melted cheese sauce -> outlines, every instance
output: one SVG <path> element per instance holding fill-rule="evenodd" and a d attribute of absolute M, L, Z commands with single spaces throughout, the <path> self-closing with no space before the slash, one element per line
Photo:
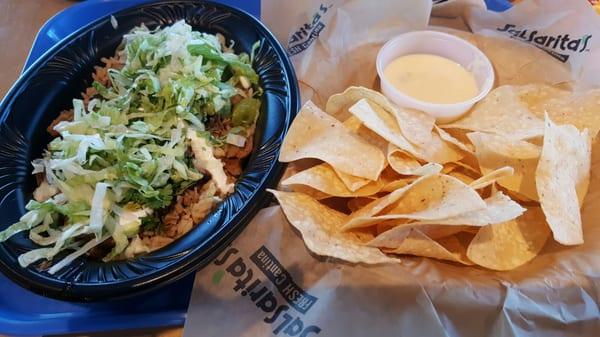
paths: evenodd
<path fill-rule="evenodd" d="M 398 58 L 392 61 L 384 70 L 384 77 L 398 90 L 414 98 L 425 102 L 443 104 L 463 102 L 474 97 L 478 94 L 478 88 L 474 75 L 459 64 L 449 59 L 435 55 L 427 54 L 410 54 Z"/>

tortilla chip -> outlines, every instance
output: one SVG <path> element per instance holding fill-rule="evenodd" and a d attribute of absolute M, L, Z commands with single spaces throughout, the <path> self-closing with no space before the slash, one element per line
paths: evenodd
<path fill-rule="evenodd" d="M 421 225 L 413 223 L 409 223 L 398 226 L 391 226 L 387 224 L 383 224 L 383 226 L 388 226 L 388 230 L 381 233 L 367 243 L 368 246 L 383 248 L 395 248 L 409 235 L 412 229 L 416 229 L 430 238 L 435 240 L 456 234 L 462 232 L 467 232 L 472 233 L 474 228 L 476 233 L 478 228 L 467 226 L 426 225 Z"/>
<path fill-rule="evenodd" d="M 389 142 L 387 149 L 387 160 L 389 164 L 398 174 L 405 175 L 423 175 L 419 174 L 422 166 L 413 156 L 405 152 Z"/>
<path fill-rule="evenodd" d="M 348 200 L 347 204 L 347 208 L 352 212 L 354 212 L 361 208 L 365 207 L 367 205 L 372 201 L 378 199 L 375 197 L 357 197 L 349 200 Z"/>
<path fill-rule="evenodd" d="M 305 158 L 315 158 L 325 161 L 338 170 L 348 174 L 376 181 L 385 166 L 385 157 L 381 150 L 363 140 L 347 129 L 337 120 L 322 111 L 309 100 L 303 107 L 294 120 L 283 142 L 279 160 L 283 162 L 289 162 Z"/>
<path fill-rule="evenodd" d="M 363 263 L 372 264 L 398 262 L 398 259 L 388 257 L 378 249 L 364 245 L 364 241 L 359 234 L 338 232 L 346 216 L 321 204 L 308 196 L 300 193 L 281 192 L 273 190 L 269 190 L 278 200 L 288 220 L 301 234 L 308 249 L 319 255 L 332 257 L 355 263 Z"/>
<path fill-rule="evenodd" d="M 502 136 L 478 132 L 468 134 L 469 138 L 476 148 L 476 155 L 483 175 L 488 174 L 504 166 L 511 166 L 514 170 L 514 174 L 507 176 L 498 180 L 497 183 L 510 191 L 514 191 L 532 200 L 538 200 L 537 190 L 535 184 L 535 173 L 538 162 L 541 149 L 538 146 L 525 141 L 509 138 Z"/>
<path fill-rule="evenodd" d="M 429 142 L 422 147 L 417 147 L 415 156 L 428 162 L 438 163 L 443 164 L 451 162 L 456 162 L 462 159 L 464 155 L 462 151 L 454 146 L 443 140 L 436 132 L 432 132 Z"/>
<path fill-rule="evenodd" d="M 430 141 L 432 130 L 435 124 L 435 118 L 423 112 L 417 110 L 395 106 L 395 110 L 392 111 L 394 114 L 403 134 L 410 142 L 419 147 L 426 146 Z"/>
<path fill-rule="evenodd" d="M 414 181 L 414 178 L 407 178 L 403 179 L 400 179 L 394 180 L 388 183 L 382 188 L 381 192 L 392 192 L 408 185 Z"/>
<path fill-rule="evenodd" d="M 362 122 L 365 126 L 399 148 L 409 153 L 414 154 L 416 153 L 416 149 L 403 135 L 393 115 L 377 104 L 366 99 L 361 99 L 349 108 L 349 111 Z"/>
<path fill-rule="evenodd" d="M 388 141 L 387 141 L 376 133 L 371 130 L 364 125 L 361 120 L 354 116 L 351 116 L 343 122 L 343 125 L 361 138 L 369 143 L 374 146 L 378 147 L 381 151 L 385 153 L 387 151 Z"/>
<path fill-rule="evenodd" d="M 456 262 L 467 265 L 471 265 L 473 264 L 466 255 L 466 250 L 455 237 L 449 237 L 441 239 L 437 242 L 427 236 L 418 230 L 413 229 L 408 236 L 401 241 L 398 246 L 392 249 L 381 249 L 387 253 L 412 255 Z"/>
<path fill-rule="evenodd" d="M 291 185 L 289 186 L 280 188 L 284 191 L 290 191 L 294 192 L 301 193 L 308 195 L 314 199 L 319 200 L 321 200 L 332 197 L 328 194 L 311 187 L 303 185 Z"/>
<path fill-rule="evenodd" d="M 520 98 L 538 118 L 544 118 L 544 112 L 547 112 L 551 119 L 557 124 L 572 124 L 581 131 L 587 128 L 592 138 L 596 137 L 600 128 L 600 88 L 579 93 L 572 93 L 568 91 L 558 89 L 548 85 L 533 84 L 517 87 L 516 89 Z"/>
<path fill-rule="evenodd" d="M 472 176 L 469 172 L 462 169 L 458 169 L 460 170 L 455 170 L 447 174 L 449 175 L 455 178 L 456 178 L 465 184 L 468 185 L 472 184 L 476 179 Z"/>
<path fill-rule="evenodd" d="M 411 233 L 414 227 L 409 225 L 399 226 L 394 226 L 390 227 L 389 225 L 381 224 L 377 225 L 382 229 L 389 228 L 379 234 L 373 239 L 367 243 L 367 245 L 373 247 L 394 249 L 400 246 L 400 245 Z"/>
<path fill-rule="evenodd" d="M 464 183 L 468 185 L 476 180 L 482 176 L 478 169 L 471 168 L 471 166 L 461 162 L 454 162 L 452 163 L 448 163 L 444 165 L 442 172 L 458 179 Z"/>
<path fill-rule="evenodd" d="M 344 120 L 348 119 L 347 110 L 357 102 L 363 99 L 367 99 L 376 104 L 393 116 L 394 116 L 403 136 L 411 143 L 421 146 L 426 144 L 429 140 L 430 136 L 435 120 L 432 116 L 416 110 L 400 108 L 391 103 L 385 96 L 378 92 L 364 87 L 349 87 L 342 93 L 331 96 L 328 101 L 326 107 L 326 112 L 334 116 L 338 116 Z"/>
<path fill-rule="evenodd" d="M 443 129 L 442 129 L 436 125 L 435 130 L 439 135 L 441 139 L 457 147 L 463 151 L 470 153 L 474 152 L 473 146 L 470 144 L 464 143 L 458 139 L 454 137 L 449 133 Z"/>
<path fill-rule="evenodd" d="M 546 114 L 545 125 L 545 133 L 541 156 L 535 175 L 535 179 L 542 209 L 556 241 L 564 245 L 574 245 L 583 243 L 583 238 L 580 208 L 589 184 L 591 159 L 591 140 L 586 129 L 582 132 L 572 125 L 555 125 Z"/>
<path fill-rule="evenodd" d="M 334 168 L 334 170 L 338 177 L 344 184 L 349 190 L 353 192 L 365 186 L 373 181 L 373 180 L 368 179 L 347 174 L 338 170 Z"/>
<path fill-rule="evenodd" d="M 288 178 L 281 182 L 282 186 L 297 185 L 301 185 L 308 186 L 324 193 L 330 196 L 347 197 L 367 196 L 375 194 L 383 188 L 384 184 L 383 180 L 374 181 L 355 191 L 350 191 L 329 164 L 323 163 L 298 173 Z"/>
<path fill-rule="evenodd" d="M 365 99 L 361 99 L 349 109 L 352 114 L 359 119 L 370 129 L 400 149 L 415 156 L 419 159 L 425 160 L 429 162 L 446 163 L 460 160 L 463 156 L 459 151 L 443 141 L 437 133 L 429 131 L 429 135 L 426 140 L 422 139 L 421 146 L 414 145 L 407 140 L 403 135 L 400 128 L 391 114 L 382 107 L 375 103 Z"/>
<path fill-rule="evenodd" d="M 498 270 L 508 270 L 513 269 L 522 265 L 534 258 L 541 250 L 550 235 L 550 231 L 544 219 L 544 215 L 538 207 L 528 209 L 522 216 L 514 220 L 506 222 L 483 227 L 479 231 L 468 247 L 467 252 L 469 259 L 478 265 L 491 269 Z"/>
<path fill-rule="evenodd" d="M 447 175 L 438 174 L 430 176 L 415 186 L 394 205 L 380 213 L 383 215 L 392 217 L 389 219 L 402 218 L 418 220 L 424 220 L 441 219 L 484 208 L 486 205 L 477 192 L 473 189 L 456 178 Z"/>
<path fill-rule="evenodd" d="M 512 86 L 502 86 L 491 91 L 483 100 L 476 104 L 466 116 L 461 119 L 450 124 L 439 126 L 443 128 L 454 128 L 485 132 L 496 134 L 518 139 L 528 139 L 542 136 L 544 128 L 542 120 L 532 113 L 524 103 L 523 104 Z"/>
<path fill-rule="evenodd" d="M 441 172 L 443 168 L 444 167 L 440 164 L 436 163 L 428 163 L 423 165 L 419 168 L 413 171 L 413 176 L 423 176 L 436 174 Z M 409 179 L 414 179 L 412 178 L 406 178 Z"/>
<path fill-rule="evenodd" d="M 496 191 L 493 195 L 485 200 L 486 207 L 481 209 L 442 219 L 423 221 L 418 221 L 411 224 L 414 225 L 427 225 L 431 224 L 444 225 L 456 225 L 485 226 L 500 223 L 512 220 L 522 215 L 525 209 L 505 195 L 502 192 Z"/>
<path fill-rule="evenodd" d="M 494 183 L 498 180 L 508 176 L 512 176 L 514 173 L 514 169 L 510 166 L 506 166 L 487 173 L 483 176 L 472 182 L 469 185 L 475 189 L 481 189 L 486 187 Z"/>
<path fill-rule="evenodd" d="M 393 191 L 385 196 L 375 200 L 357 211 L 352 213 L 350 217 L 351 218 L 369 217 L 377 214 L 392 204 L 396 202 L 406 193 L 412 188 L 420 183 L 431 176 L 422 176 L 413 181 L 412 183 L 403 187 Z"/>
<path fill-rule="evenodd" d="M 469 164 L 460 161 L 456 162 L 452 162 L 444 164 L 442 171 L 442 173 L 447 174 L 453 171 L 458 170 L 463 170 L 465 173 L 474 177 L 478 177 L 481 176 L 480 170 L 479 169 L 477 164 L 476 166 L 477 168 L 473 167 Z"/>
<path fill-rule="evenodd" d="M 456 178 L 446 175 L 437 174 L 426 176 L 411 184 L 379 200 L 384 199 L 395 193 L 400 193 L 399 197 L 393 197 L 391 202 L 379 204 L 376 210 L 368 204 L 366 212 L 362 209 L 352 214 L 348 222 L 344 225 L 343 230 L 369 226 L 383 221 L 401 219 L 424 220 L 433 220 L 442 219 L 485 208 L 486 204 L 476 191 Z"/>

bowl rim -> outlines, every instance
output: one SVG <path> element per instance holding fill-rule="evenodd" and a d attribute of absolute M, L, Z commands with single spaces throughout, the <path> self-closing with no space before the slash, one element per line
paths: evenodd
<path fill-rule="evenodd" d="M 271 198 L 266 190 L 278 182 L 286 166 L 278 161 L 274 161 L 261 177 L 260 188 L 252 192 L 235 214 L 240 219 L 230 221 L 227 225 L 217 228 L 203 239 L 206 244 L 205 249 L 196 248 L 189 251 L 184 258 L 179 258 L 169 265 L 120 281 L 104 283 L 82 283 L 60 280 L 46 273 L 34 272 L 29 267 L 16 269 L 0 257 L 0 271 L 15 283 L 38 294 L 57 299 L 79 302 L 86 302 L 117 299 L 141 294 L 181 279 L 209 262 L 215 257 L 241 232 L 254 216 Z M 148 7 L 176 4 L 207 5 L 237 15 L 254 27 L 262 39 L 266 40 L 280 59 L 281 68 L 285 70 L 286 85 L 288 89 L 289 102 L 286 106 L 287 119 L 280 136 L 283 137 L 300 107 L 300 92 L 293 66 L 284 48 L 269 29 L 255 17 L 240 9 L 208 0 L 153 0 L 117 11 L 99 18 L 83 26 L 67 36 L 39 57 L 14 83 L 0 102 L 0 123 L 4 123 L 7 117 L 14 113 L 9 108 L 25 87 L 26 83 L 39 69 L 40 65 L 47 63 L 53 56 L 78 37 L 87 33 L 96 26 L 110 19 L 113 15 L 117 16 L 141 10 Z M 220 205 L 237 193 L 235 192 L 222 201 Z M 111 291 L 107 291 L 105 287 L 116 287 Z M 0 249 L 5 250 L 4 243 L 0 243 Z M 236 183 L 243 182 L 245 177 L 241 177 Z M 254 152 L 260 144 L 255 144 Z M 219 210 L 219 205 L 213 212 Z"/>

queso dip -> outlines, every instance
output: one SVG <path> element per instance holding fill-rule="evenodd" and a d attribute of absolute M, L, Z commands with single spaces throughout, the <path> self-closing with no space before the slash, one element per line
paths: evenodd
<path fill-rule="evenodd" d="M 459 64 L 449 59 L 440 56 L 428 54 L 408 54 L 400 57 L 392 61 L 384 70 L 384 76 L 387 81 L 398 90 L 414 98 L 425 102 L 443 104 L 463 102 L 476 96 L 478 92 L 478 88 L 474 75 Z"/>

